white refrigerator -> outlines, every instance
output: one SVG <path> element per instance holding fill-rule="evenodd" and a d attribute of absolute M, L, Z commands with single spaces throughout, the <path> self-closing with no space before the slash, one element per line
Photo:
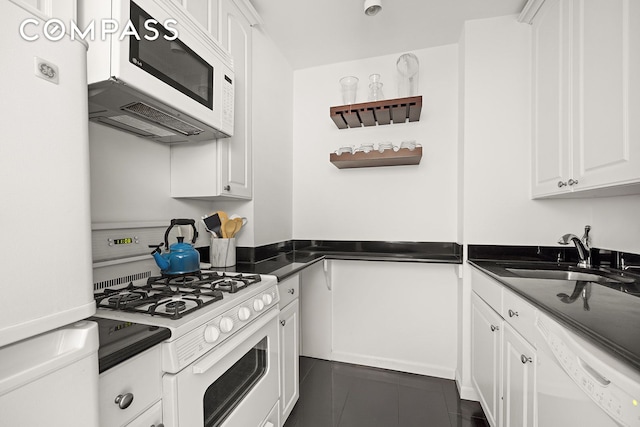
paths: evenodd
<path fill-rule="evenodd" d="M 0 286 L 2 303 L 0 309 L 0 424 L 5 426 L 43 425 L 97 427 L 98 336 L 96 323 L 82 321 L 96 312 L 92 292 L 86 63 L 86 45 L 65 35 L 59 41 L 42 33 L 48 18 L 18 0 L 0 2 L 0 50 L 2 57 L 0 92 L 2 133 L 0 144 Z"/>

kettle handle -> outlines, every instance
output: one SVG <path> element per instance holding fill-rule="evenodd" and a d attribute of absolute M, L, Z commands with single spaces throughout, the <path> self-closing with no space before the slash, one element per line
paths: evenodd
<path fill-rule="evenodd" d="M 192 244 L 195 244 L 198 236 L 197 228 L 196 228 L 194 219 L 172 219 L 170 225 L 167 229 L 164 237 L 165 247 L 169 249 L 168 237 L 171 230 L 175 225 L 191 225 L 193 229 L 193 233 Z"/>

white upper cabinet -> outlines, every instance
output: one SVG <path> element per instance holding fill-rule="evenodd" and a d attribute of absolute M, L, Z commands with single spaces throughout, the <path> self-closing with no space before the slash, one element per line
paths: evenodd
<path fill-rule="evenodd" d="M 24 5 L 29 9 L 37 14 L 47 18 L 54 18 L 61 19 L 68 28 L 70 21 L 76 22 L 77 12 L 77 4 L 76 0 L 13 0 L 15 3 Z"/>
<path fill-rule="evenodd" d="M 234 111 L 234 135 L 228 138 L 193 144 L 175 145 L 171 147 L 171 196 L 177 198 L 216 199 L 252 199 L 252 126 L 251 115 L 252 25 L 258 22 L 259 18 L 247 0 L 173 0 L 187 9 L 202 26 L 206 28 L 230 53 L 233 59 L 235 79 L 233 85 L 235 90 Z"/>
<path fill-rule="evenodd" d="M 638 122 L 632 120 L 640 111 L 640 4 L 631 0 L 531 0 L 532 8 L 539 7 L 531 20 L 533 31 L 533 75 L 532 194 L 534 198 L 558 195 L 573 196 L 628 194 L 640 192 L 640 131 Z"/>
<path fill-rule="evenodd" d="M 234 197 L 250 199 L 252 195 L 252 142 L 251 97 L 252 43 L 251 24 L 234 1 L 228 0 L 220 0 L 221 4 L 220 35 L 220 41 L 231 54 L 234 62 L 235 82 L 234 136 L 218 141 L 218 152 L 220 175 L 223 182 L 223 194 Z"/>

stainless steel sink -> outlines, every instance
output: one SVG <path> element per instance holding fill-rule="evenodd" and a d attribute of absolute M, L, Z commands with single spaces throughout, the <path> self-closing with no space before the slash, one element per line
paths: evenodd
<path fill-rule="evenodd" d="M 558 280 L 583 281 L 605 283 L 634 283 L 636 280 L 630 277 L 623 276 L 619 274 L 596 270 L 590 272 L 567 270 L 536 269 L 526 268 L 507 267 L 504 269 L 517 276 L 525 278 L 552 279 Z"/>

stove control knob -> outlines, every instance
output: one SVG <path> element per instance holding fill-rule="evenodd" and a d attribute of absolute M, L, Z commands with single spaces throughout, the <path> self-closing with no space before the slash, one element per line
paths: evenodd
<path fill-rule="evenodd" d="M 270 305 L 273 301 L 273 296 L 270 294 L 264 294 L 262 298 L 263 301 L 265 305 Z"/>
<path fill-rule="evenodd" d="M 219 336 L 220 336 L 220 332 L 216 326 L 212 325 L 208 325 L 205 329 L 204 335 L 205 341 L 209 343 L 213 343 L 218 340 Z"/>
<path fill-rule="evenodd" d="M 242 321 L 244 321 L 248 320 L 251 314 L 251 310 L 248 308 L 243 306 L 243 307 L 240 308 L 238 312 L 238 318 Z"/>
<path fill-rule="evenodd" d="M 263 310 L 264 308 L 264 302 L 260 299 L 256 299 L 254 302 L 253 306 L 255 310 L 255 311 L 259 312 Z"/>
<path fill-rule="evenodd" d="M 233 328 L 234 324 L 232 319 L 228 317 L 223 317 L 220 321 L 220 330 L 224 333 L 229 333 Z"/>

